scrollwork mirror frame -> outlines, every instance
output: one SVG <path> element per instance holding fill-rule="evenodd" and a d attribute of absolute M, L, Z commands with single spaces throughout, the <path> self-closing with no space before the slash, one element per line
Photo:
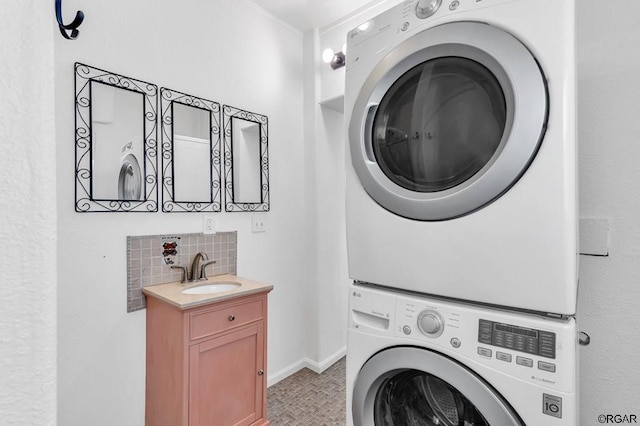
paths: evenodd
<path fill-rule="evenodd" d="M 157 86 L 153 84 L 114 73 L 80 63 L 75 63 L 74 71 L 75 79 L 75 211 L 81 212 L 158 212 L 157 163 Z M 91 104 L 91 82 L 96 82 L 122 89 L 142 94 L 144 99 L 143 108 L 143 145 L 144 159 L 142 165 L 142 200 L 97 199 L 93 196 L 93 159 Z"/>
<path fill-rule="evenodd" d="M 268 117 L 264 115 L 259 114 L 236 108 L 228 105 L 223 105 L 224 148 L 225 202 L 225 211 L 230 212 L 266 212 L 270 210 L 269 177 L 268 138 Z M 259 125 L 260 136 L 259 141 L 260 145 L 259 150 L 260 154 L 259 163 L 256 160 L 256 164 L 260 169 L 260 190 L 261 198 L 259 202 L 240 202 L 235 199 L 234 183 L 233 180 L 234 173 L 233 154 L 233 130 L 232 128 L 233 118 L 238 118 L 246 121 L 253 122 Z"/>
<path fill-rule="evenodd" d="M 220 104 L 216 102 L 186 94 L 170 89 L 161 87 L 162 139 L 162 212 L 221 212 L 221 160 L 220 137 Z M 176 103 L 209 111 L 210 117 L 210 155 L 209 159 L 210 167 L 210 202 L 194 201 L 176 201 L 174 182 L 174 118 L 173 106 Z"/>

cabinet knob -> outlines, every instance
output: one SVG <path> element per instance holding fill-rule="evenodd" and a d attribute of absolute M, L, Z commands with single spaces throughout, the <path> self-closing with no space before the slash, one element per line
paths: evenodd
<path fill-rule="evenodd" d="M 234 315 L 230 315 L 228 318 L 229 321 L 233 321 L 235 320 L 235 316 Z"/>
<path fill-rule="evenodd" d="M 263 369 L 259 369 L 261 370 L 258 370 L 258 375 L 261 376 L 264 374 L 264 370 Z"/>

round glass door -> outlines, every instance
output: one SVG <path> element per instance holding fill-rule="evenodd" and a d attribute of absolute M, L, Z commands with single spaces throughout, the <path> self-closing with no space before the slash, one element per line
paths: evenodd
<path fill-rule="evenodd" d="M 489 424 L 475 406 L 459 391 L 436 376 L 416 370 L 407 370 L 385 379 L 376 395 L 374 405 L 374 425 L 399 425 L 444 426 L 488 426 Z"/>
<path fill-rule="evenodd" d="M 399 186 L 416 192 L 432 192 L 443 191 L 461 184 L 479 172 L 490 160 L 497 151 L 503 136 L 507 120 L 505 96 L 497 79 L 485 66 L 473 60 L 457 57 L 444 57 L 427 61 L 411 69 L 399 78 L 388 90 L 377 109 L 373 123 L 372 141 L 375 159 L 386 176 Z"/>
<path fill-rule="evenodd" d="M 358 373 L 353 390 L 352 404 L 353 422 L 358 426 L 494 426 L 524 426 L 523 422 L 504 398 L 484 380 L 467 367 L 449 358 L 429 350 L 413 347 L 395 347 L 381 351 L 368 360 Z"/>
<path fill-rule="evenodd" d="M 370 73 L 354 104 L 348 131 L 352 164 L 360 182 L 370 197 L 387 210 L 407 218 L 428 221 L 452 219 L 472 213 L 484 207 L 506 193 L 526 171 L 536 154 L 545 132 L 548 113 L 548 96 L 546 82 L 537 61 L 523 44 L 509 33 L 486 24 L 473 22 L 455 22 L 430 28 L 409 38 L 389 52 Z M 357 66 L 348 72 L 358 72 Z"/>

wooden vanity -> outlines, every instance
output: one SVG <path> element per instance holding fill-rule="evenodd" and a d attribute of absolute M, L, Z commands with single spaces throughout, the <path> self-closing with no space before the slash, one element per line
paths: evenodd
<path fill-rule="evenodd" d="M 189 285 L 174 283 L 151 286 L 143 289 L 147 297 L 146 426 L 269 426 L 266 413 L 267 296 L 273 286 L 233 276 L 214 276 L 205 282 Z M 241 284 L 237 289 L 213 294 L 185 294 L 181 291 L 189 287 L 229 281 Z"/>

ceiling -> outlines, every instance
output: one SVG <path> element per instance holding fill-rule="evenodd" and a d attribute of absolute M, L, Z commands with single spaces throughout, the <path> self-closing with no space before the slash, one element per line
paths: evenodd
<path fill-rule="evenodd" d="M 376 4 L 380 0 L 250 0 L 254 3 L 275 17 L 301 31 L 304 32 L 313 28 L 321 28 L 326 26 L 368 5 Z"/>

